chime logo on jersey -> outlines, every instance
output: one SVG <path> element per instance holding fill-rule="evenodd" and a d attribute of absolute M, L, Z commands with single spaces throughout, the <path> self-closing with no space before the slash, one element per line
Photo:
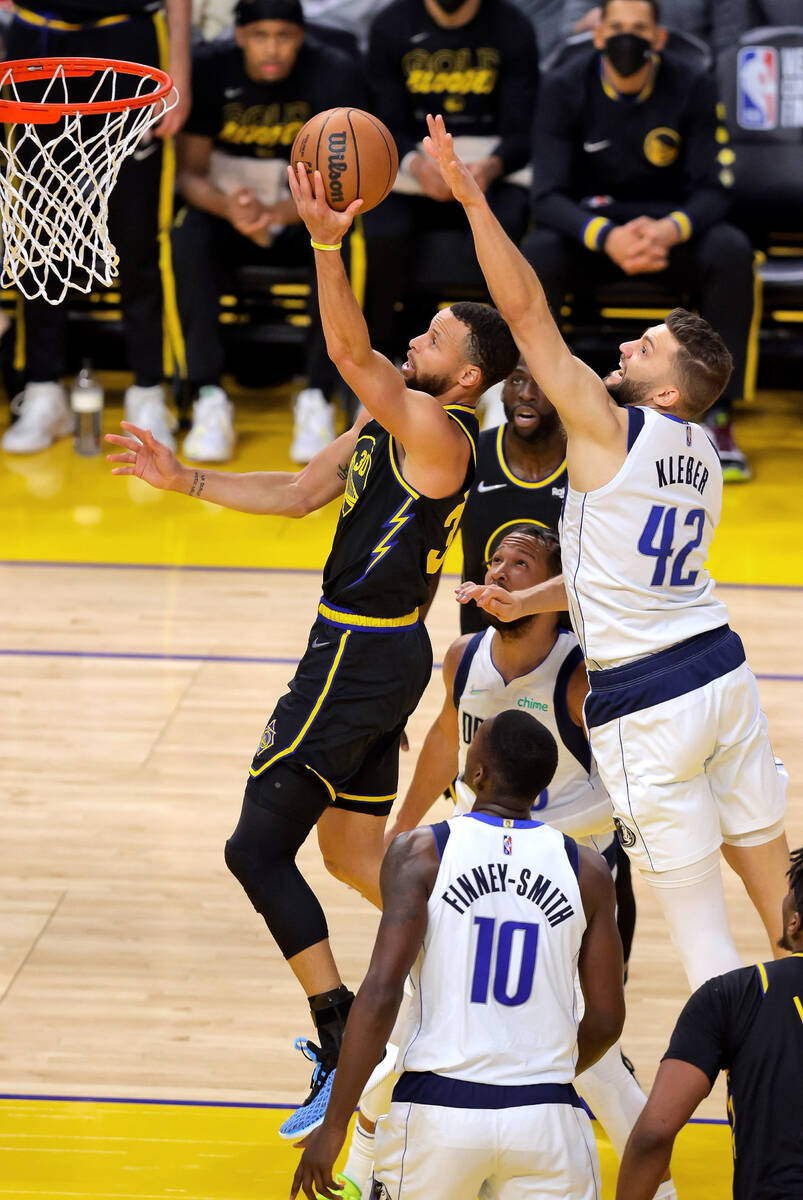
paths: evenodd
<path fill-rule="evenodd" d="M 376 439 L 370 435 L 362 435 L 358 441 L 350 462 L 341 515 L 344 516 L 350 513 L 363 491 L 370 471 Z"/>
<path fill-rule="evenodd" d="M 512 836 L 508 834 L 503 836 L 503 851 L 505 855 L 512 855 Z"/>
<path fill-rule="evenodd" d="M 272 719 L 267 725 L 261 738 L 257 752 L 257 755 L 262 754 L 273 746 L 275 738 L 275 719 Z"/>

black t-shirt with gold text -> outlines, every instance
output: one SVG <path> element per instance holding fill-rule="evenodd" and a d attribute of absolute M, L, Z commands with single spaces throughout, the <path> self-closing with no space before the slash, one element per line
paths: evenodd
<path fill-rule="evenodd" d="M 483 0 L 475 18 L 459 28 L 443 28 L 429 16 L 422 0 L 395 0 L 372 21 L 368 53 L 368 78 L 374 112 L 385 122 L 397 141 L 400 160 L 426 135 L 426 114 L 442 112 L 450 132 L 459 135 L 499 137 L 495 151 L 503 160 L 505 175 L 525 165 L 528 160 L 530 131 L 538 79 L 537 47 L 532 24 L 524 14 L 506 0 Z"/>
<path fill-rule="evenodd" d="M 287 79 L 264 83 L 251 80 L 245 70 L 242 51 L 233 40 L 202 45 L 193 55 L 192 109 L 183 131 L 211 138 L 217 150 L 236 157 L 289 160 L 295 135 L 316 112 L 338 106 L 364 107 L 364 91 L 359 69 L 347 55 L 306 37 L 293 68 Z"/>

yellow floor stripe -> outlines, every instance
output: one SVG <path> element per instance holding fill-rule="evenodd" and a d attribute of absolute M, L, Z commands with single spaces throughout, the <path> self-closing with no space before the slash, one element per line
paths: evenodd
<path fill-rule="evenodd" d="M 3 455 L 0 465 L 0 527 L 3 531 L 0 559 L 86 561 L 320 569 L 325 561 L 340 505 L 338 501 L 302 520 L 248 516 L 154 490 L 135 479 L 112 478 L 104 458 L 82 459 L 74 454 L 68 438 L 42 453 L 28 456 Z M 755 402 L 738 412 L 736 432 L 751 460 L 755 476 L 753 483 L 726 487 L 722 522 L 715 541 L 710 565 L 715 577 L 728 582 L 803 585 L 803 540 L 799 536 L 799 515 L 803 508 L 803 409 L 798 392 L 761 393 Z M 236 396 L 239 442 L 231 470 L 294 469 L 287 454 L 292 434 L 289 388 Z M 121 414 L 119 397 L 104 411 L 104 428 L 117 430 Z M 459 541 L 450 549 L 445 566 L 447 573 L 459 572 L 461 559 Z"/>
<path fill-rule="evenodd" d="M 0 1157 L 3 1163 L 0 1187 L 2 1200 L 25 1200 L 33 1196 L 46 1200 L 236 1200 L 286 1200 L 299 1152 L 278 1138 L 277 1130 L 287 1110 L 160 1105 L 141 1103 L 31 1101 L 0 1101 Z M 696 1125 L 687 1127 L 680 1136 L 672 1172 L 683 1200 L 728 1200 L 730 1193 L 730 1140 L 727 1126 Z M 597 1133 L 603 1174 L 603 1200 L 614 1200 L 616 1158 L 606 1138 Z"/>

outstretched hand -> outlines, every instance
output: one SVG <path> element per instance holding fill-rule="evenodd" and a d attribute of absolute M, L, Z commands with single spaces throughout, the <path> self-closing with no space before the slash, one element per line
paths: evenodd
<path fill-rule="evenodd" d="M 185 469 L 170 449 L 156 439 L 150 431 L 136 426 L 126 421 L 121 421 L 121 427 L 128 432 L 128 436 L 116 434 L 105 434 L 105 441 L 123 448 L 123 453 L 107 454 L 107 461 L 119 464 L 112 471 L 112 475 L 132 475 L 142 479 L 159 490 L 180 490 L 177 486 Z"/>
<path fill-rule="evenodd" d="M 290 1200 L 294 1200 L 300 1191 L 311 1200 L 336 1200 L 341 1194 L 340 1185 L 336 1183 L 333 1177 L 334 1164 L 345 1140 L 346 1131 L 330 1127 L 324 1124 L 313 1132 L 306 1141 L 306 1147 L 295 1173 L 291 1187 Z"/>
<path fill-rule="evenodd" d="M 510 592 L 496 585 L 485 585 L 468 582 L 463 582 L 455 590 L 455 595 L 459 603 L 466 604 L 473 600 L 479 608 L 483 609 L 490 614 L 506 622 L 513 621 L 524 614 L 522 603 L 515 592 Z"/>
<path fill-rule="evenodd" d="M 424 151 L 438 166 L 442 177 L 457 201 L 464 205 L 474 203 L 482 199 L 483 193 L 476 179 L 468 167 L 457 155 L 454 148 L 452 135 L 447 133 L 442 115 L 433 117 L 430 113 L 427 117 L 428 134 L 423 141 Z"/>
<path fill-rule="evenodd" d="M 302 162 L 288 166 L 288 182 L 299 216 L 306 226 L 313 241 L 328 245 L 335 245 L 341 242 L 363 204 L 363 199 L 357 198 L 342 212 L 332 209 L 328 203 L 321 173 L 316 170 L 311 180 Z"/>

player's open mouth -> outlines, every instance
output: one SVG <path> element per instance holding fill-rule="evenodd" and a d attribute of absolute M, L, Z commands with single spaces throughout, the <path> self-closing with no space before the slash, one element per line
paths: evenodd
<path fill-rule="evenodd" d="M 526 406 L 518 407 L 513 410 L 513 420 L 516 425 L 528 426 L 539 419 L 539 415 L 535 409 Z"/>

